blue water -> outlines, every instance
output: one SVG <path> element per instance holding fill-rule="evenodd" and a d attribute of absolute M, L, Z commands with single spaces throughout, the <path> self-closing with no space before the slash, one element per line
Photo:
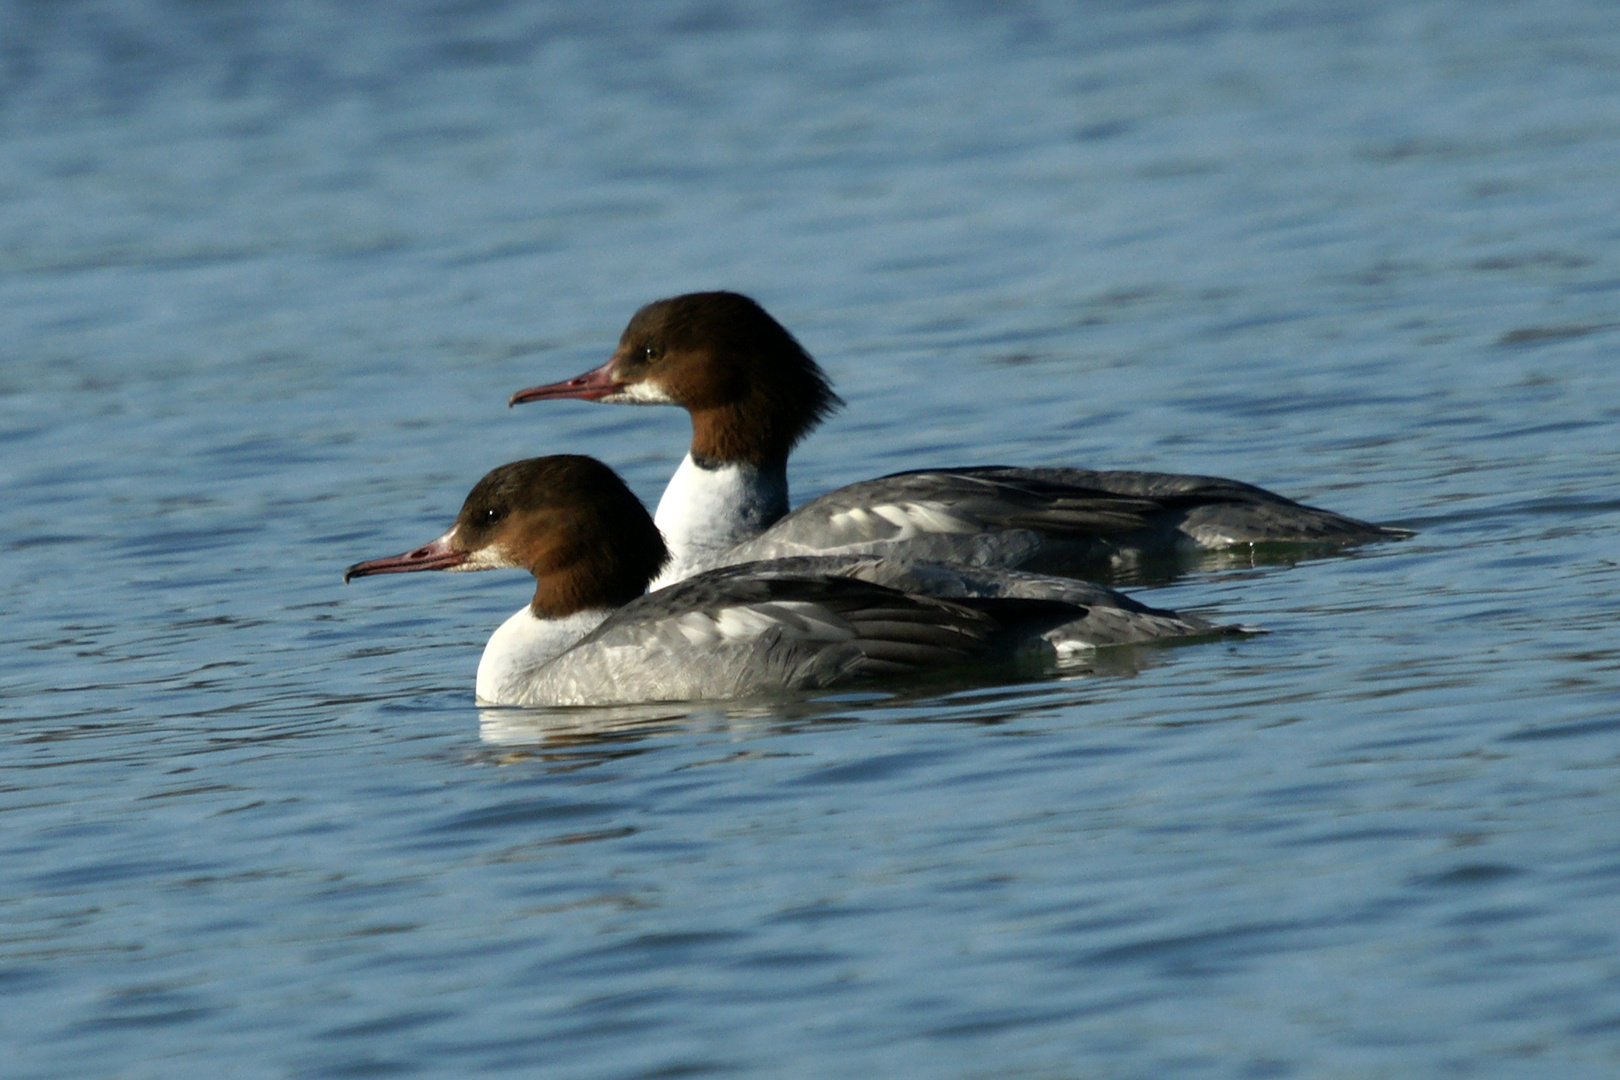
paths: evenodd
<path fill-rule="evenodd" d="M 1620 1066 L 1620 20 L 1605 2 L 1100 4 L 13 3 L 0 4 L 0 995 L 0 1075 L 23 1078 L 322 1077 L 1611 1077 Z M 436 575 L 341 584 L 343 566 L 438 536 L 475 478 L 500 461 L 554 451 L 600 455 L 653 501 L 685 448 L 681 414 L 565 403 L 505 410 L 509 392 L 599 364 L 633 309 L 656 296 L 717 286 L 754 294 L 821 359 L 850 403 L 794 459 L 796 496 L 921 463 L 1053 463 L 1220 473 L 1421 534 L 1340 558 L 1196 572 L 1143 598 L 1269 629 L 1267 637 L 1124 656 L 1096 676 L 949 692 L 938 688 L 611 714 L 476 709 L 471 678 L 485 636 L 528 595 L 522 574 Z"/>

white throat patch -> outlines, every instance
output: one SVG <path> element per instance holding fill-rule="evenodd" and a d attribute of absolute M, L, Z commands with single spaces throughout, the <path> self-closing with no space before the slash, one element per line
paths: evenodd
<path fill-rule="evenodd" d="M 639 404 L 643 405 L 664 404 L 677 404 L 657 383 L 649 381 L 639 381 L 624 385 L 621 389 L 598 400 L 604 403 L 617 404 Z"/>

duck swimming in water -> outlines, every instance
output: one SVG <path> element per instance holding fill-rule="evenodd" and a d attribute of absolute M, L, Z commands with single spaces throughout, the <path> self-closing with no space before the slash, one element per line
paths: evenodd
<path fill-rule="evenodd" d="M 752 299 L 729 291 L 686 294 L 648 304 L 633 316 L 608 362 L 573 379 L 518 391 L 510 404 L 567 398 L 618 404 L 670 404 L 686 409 L 693 425 L 691 446 L 657 506 L 656 521 L 673 555 L 655 582 L 655 588 L 718 566 L 803 555 L 871 555 L 892 563 L 931 562 L 1107 576 L 1146 561 L 1256 545 L 1339 547 L 1411 534 L 1304 505 L 1250 484 L 1215 477 L 1130 471 L 985 466 L 915 470 L 851 484 L 789 511 L 786 465 L 791 449 L 841 404 L 827 376 L 795 338 Z"/>
<path fill-rule="evenodd" d="M 431 542 L 403 554 L 354 564 L 344 579 L 403 572 L 526 568 L 537 581 L 532 601 L 493 632 L 476 672 L 476 696 L 491 705 L 581 705 L 740 697 L 775 691 L 832 687 L 873 678 L 995 662 L 1057 662 L 1100 645 L 1201 637 L 1229 632 L 1198 617 L 1152 609 L 1097 585 L 1010 572 L 833 556 L 736 565 L 697 575 L 654 593 L 645 592 L 670 558 L 663 537 L 640 503 L 612 470 L 590 457 L 567 455 L 517 461 L 492 470 L 473 488 L 450 530 Z"/>

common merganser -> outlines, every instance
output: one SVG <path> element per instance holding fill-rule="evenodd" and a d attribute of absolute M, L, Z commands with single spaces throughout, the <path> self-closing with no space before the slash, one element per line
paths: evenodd
<path fill-rule="evenodd" d="M 689 411 L 693 442 L 658 505 L 655 519 L 674 555 L 655 588 L 717 566 L 797 555 L 866 553 L 901 561 L 928 561 L 1106 575 L 1150 559 L 1246 545 L 1276 544 L 1338 546 L 1411 535 L 1298 503 L 1250 484 L 1213 477 L 1126 471 L 985 466 L 903 472 L 842 487 L 789 512 L 786 464 L 791 449 L 841 403 L 821 368 L 795 338 L 755 301 L 732 292 L 686 294 L 646 305 L 632 317 L 612 357 L 602 366 L 565 381 L 518 391 L 508 404 L 568 398 L 619 404 L 672 404 Z"/>
<path fill-rule="evenodd" d="M 495 468 L 472 489 L 451 529 L 422 548 L 350 566 L 344 578 L 424 570 L 468 571 L 512 567 L 527 569 L 537 580 L 533 600 L 493 632 L 477 669 L 476 696 L 488 704 L 573 705 L 737 697 L 775 690 L 828 687 L 862 679 L 989 661 L 1058 661 L 1100 644 L 1205 636 L 1231 631 L 1196 617 L 1152 609 L 1099 586 L 1014 573 L 830 558 L 732 566 L 700 575 L 654 593 L 644 592 L 669 558 L 664 540 L 643 506 L 611 469 L 590 457 L 566 455 L 525 460 Z M 922 595 L 908 584 L 956 598 Z"/>

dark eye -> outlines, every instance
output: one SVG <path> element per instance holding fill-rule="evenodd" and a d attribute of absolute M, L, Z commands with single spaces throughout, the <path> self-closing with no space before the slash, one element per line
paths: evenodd
<path fill-rule="evenodd" d="M 482 519 L 484 524 L 494 524 L 503 519 L 506 513 L 505 508 L 488 508 L 483 512 Z"/>
<path fill-rule="evenodd" d="M 662 355 L 662 351 L 661 347 L 655 344 L 650 344 L 645 347 L 644 353 L 645 361 L 650 363 L 655 361 Z"/>

